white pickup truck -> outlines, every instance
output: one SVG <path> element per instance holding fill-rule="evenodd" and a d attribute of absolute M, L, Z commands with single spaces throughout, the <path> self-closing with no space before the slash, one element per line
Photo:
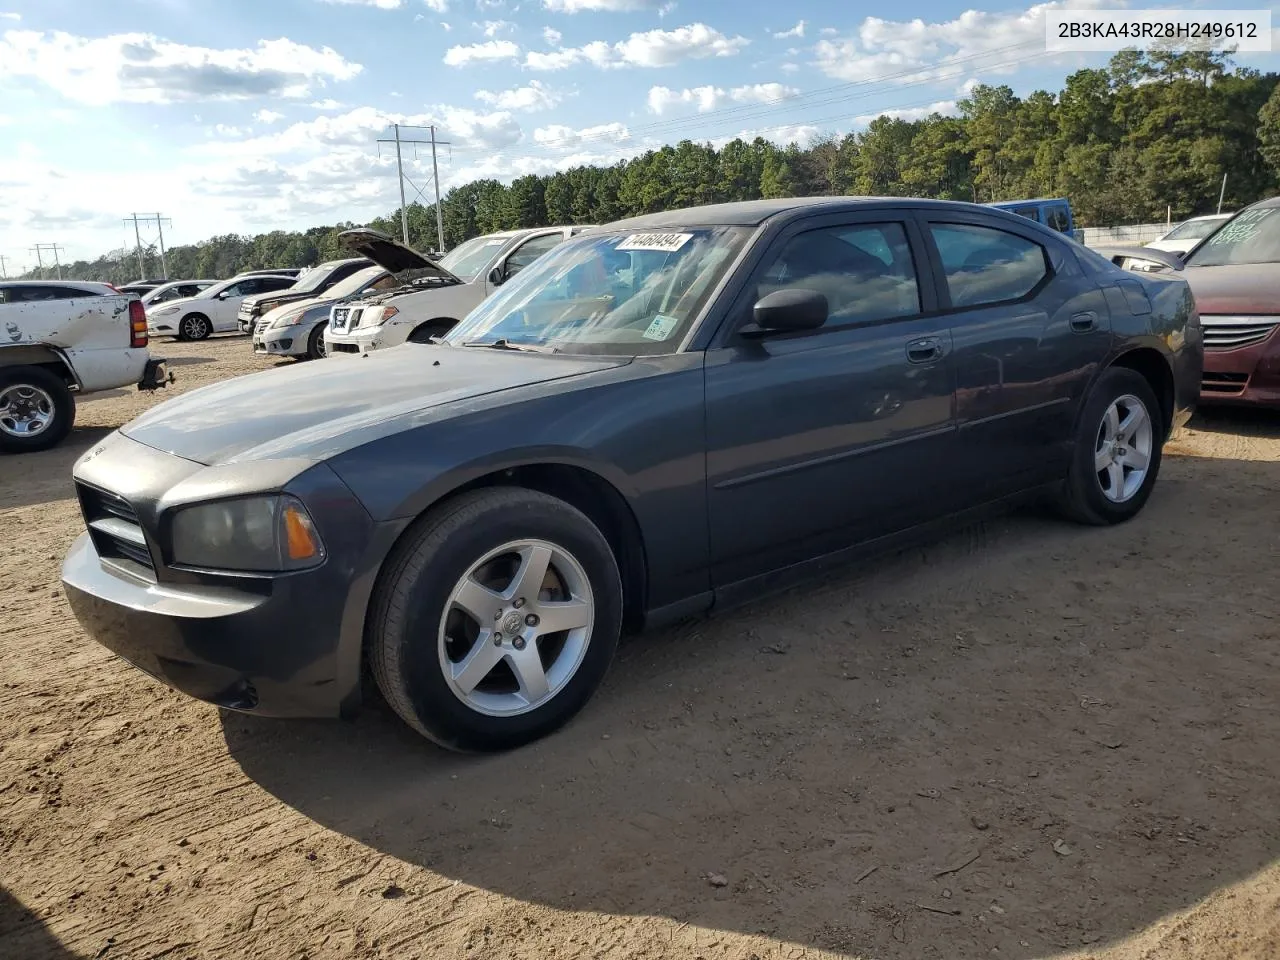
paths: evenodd
<path fill-rule="evenodd" d="M 75 418 L 75 396 L 132 385 L 151 391 L 172 381 L 163 362 L 149 357 L 146 314 L 138 297 L 99 282 L 1 281 L 0 286 L 0 453 L 30 452 L 51 448 L 68 436 Z"/>

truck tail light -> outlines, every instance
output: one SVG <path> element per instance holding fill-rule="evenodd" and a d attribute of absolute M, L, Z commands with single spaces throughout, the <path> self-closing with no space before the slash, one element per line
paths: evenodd
<path fill-rule="evenodd" d="M 135 298 L 129 302 L 130 338 L 130 348 L 143 348 L 148 346 L 147 320 L 144 308 L 140 300 Z"/>

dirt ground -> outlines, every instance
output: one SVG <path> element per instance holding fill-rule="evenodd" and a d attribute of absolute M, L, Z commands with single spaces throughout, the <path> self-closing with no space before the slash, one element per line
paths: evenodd
<path fill-rule="evenodd" d="M 605 687 L 579 719 L 558 736 L 512 755 L 476 759 L 446 755 L 408 733 L 379 705 L 349 723 L 257 721 L 186 700 L 118 661 L 81 635 L 58 588 L 61 556 L 81 528 L 68 477 L 74 459 L 104 433 L 160 399 L 127 392 L 83 403 L 71 442 L 48 453 L 0 462 L 0 958 L 644 958 L 1048 958 L 1213 960 L 1280 957 L 1280 628 L 1276 581 L 1280 416 L 1204 415 L 1169 453 L 1156 494 L 1140 519 L 1120 529 L 1081 529 L 1030 513 L 974 527 L 930 547 L 871 563 L 751 608 L 626 643 Z M 180 379 L 171 392 L 267 366 L 239 338 L 160 347 Z"/>

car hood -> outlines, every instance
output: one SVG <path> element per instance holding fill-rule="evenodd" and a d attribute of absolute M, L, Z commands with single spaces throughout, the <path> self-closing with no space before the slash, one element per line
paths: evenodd
<path fill-rule="evenodd" d="M 401 415 L 485 395 L 587 374 L 629 363 L 627 358 L 558 356 L 491 349 L 408 344 L 359 358 L 335 358 L 243 376 L 186 393 L 156 407 L 122 428 L 124 436 L 179 457 L 208 465 L 240 461 L 294 458 L 320 460 L 372 439 L 375 431 Z"/>
<path fill-rule="evenodd" d="M 314 307 L 331 305 L 339 299 L 321 295 L 281 303 L 273 305 L 260 319 L 266 321 L 273 321 L 286 313 L 301 309 L 309 309 Z"/>
<path fill-rule="evenodd" d="M 1181 274 L 1189 284 L 1195 297 L 1197 308 L 1201 315 L 1280 315 L 1280 265 L 1273 263 L 1261 263 L 1198 267 L 1193 264 L 1186 267 Z"/>
<path fill-rule="evenodd" d="M 459 283 L 464 282 L 445 268 L 414 250 L 377 231 L 366 229 L 352 229 L 339 234 L 339 239 L 355 254 L 363 256 L 394 274 L 407 270 L 421 270 L 426 275 L 433 275 L 439 279 Z"/>

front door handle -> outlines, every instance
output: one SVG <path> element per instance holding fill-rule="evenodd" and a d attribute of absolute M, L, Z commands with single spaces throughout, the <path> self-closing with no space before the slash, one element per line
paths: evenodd
<path fill-rule="evenodd" d="M 906 351 L 909 362 L 918 364 L 929 363 L 941 358 L 943 354 L 943 350 L 940 340 L 934 337 L 912 340 L 907 344 Z"/>
<path fill-rule="evenodd" d="M 1097 314 L 1091 311 L 1074 314 L 1070 321 L 1071 329 L 1076 332 L 1089 332 L 1095 330 L 1097 326 Z"/>

